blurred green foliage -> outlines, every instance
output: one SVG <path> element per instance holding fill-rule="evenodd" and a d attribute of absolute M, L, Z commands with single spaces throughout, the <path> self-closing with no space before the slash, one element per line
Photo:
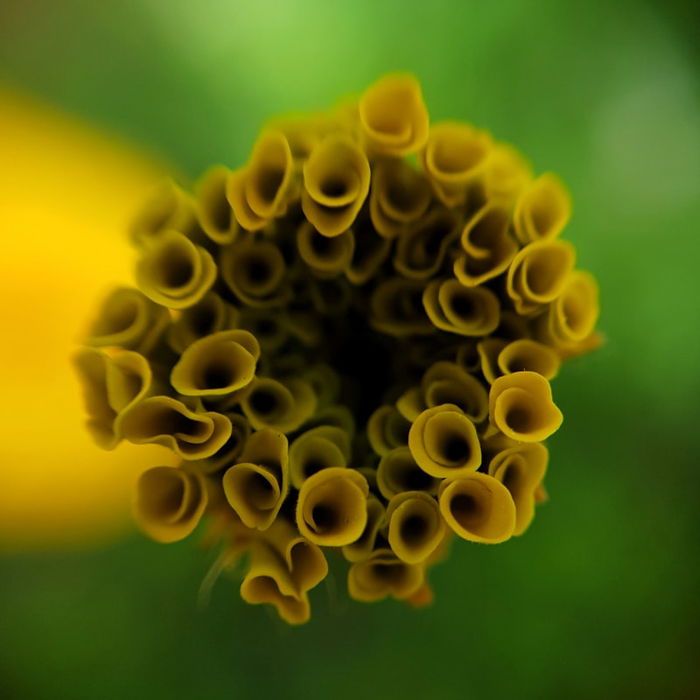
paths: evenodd
<path fill-rule="evenodd" d="M 411 70 L 421 79 L 433 118 L 465 118 L 512 142 L 531 157 L 537 170 L 558 171 L 574 193 L 575 213 L 567 235 L 579 248 L 579 264 L 601 279 L 605 347 L 568 365 L 553 386 L 566 423 L 551 443 L 550 498 L 525 536 L 495 547 L 457 543 L 449 560 L 434 570 L 435 606 L 418 612 L 392 602 L 363 606 L 346 600 L 342 570 L 313 594 L 313 620 L 302 629 L 288 629 L 262 609 L 241 603 L 234 582 L 220 580 L 207 607 L 196 605 L 198 587 L 214 555 L 189 542 L 163 547 L 136 536 L 103 552 L 6 556 L 0 563 L 0 697 L 9 698 L 284 698 L 404 697 L 408 698 L 695 697 L 697 684 L 698 590 L 697 526 L 700 309 L 697 276 L 700 200 L 700 66 L 688 23 L 694 19 L 692 5 L 508 0 L 500 2 L 365 0 L 351 2 L 246 0 L 103 2 L 37 0 L 4 4 L 0 11 L 0 78 L 73 110 L 165 155 L 192 176 L 214 161 L 235 165 L 244 159 L 262 121 L 278 112 L 323 107 L 390 70 Z"/>

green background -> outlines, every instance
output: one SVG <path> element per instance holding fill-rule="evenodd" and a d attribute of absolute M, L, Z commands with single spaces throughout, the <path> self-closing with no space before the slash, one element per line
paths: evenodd
<path fill-rule="evenodd" d="M 538 170 L 558 171 L 573 191 L 575 210 L 567 235 L 579 249 L 579 265 L 594 272 L 601 282 L 603 349 L 569 364 L 554 384 L 555 396 L 567 420 L 550 444 L 552 456 L 547 483 L 550 498 L 525 536 L 496 547 L 459 543 L 433 576 L 437 604 L 416 612 L 392 601 L 371 605 L 347 602 L 341 573 L 313 593 L 313 620 L 302 628 L 287 628 L 263 609 L 242 604 L 233 581 L 220 580 L 208 605 L 197 607 L 197 589 L 214 556 L 191 541 L 164 547 L 136 535 L 103 551 L 0 557 L 0 697 L 89 699 L 226 698 L 446 698 L 697 697 L 698 597 L 700 322 L 697 264 L 700 259 L 700 133 L 698 21 L 691 4 L 626 2 L 356 0 L 352 2 L 244 0 L 111 2 L 34 0 L 1 5 L 0 78 L 126 135 L 195 175 L 213 161 L 236 165 L 244 159 L 261 121 L 279 112 L 326 106 L 391 70 L 411 70 L 421 79 L 432 117 L 468 119 L 523 149 Z"/>

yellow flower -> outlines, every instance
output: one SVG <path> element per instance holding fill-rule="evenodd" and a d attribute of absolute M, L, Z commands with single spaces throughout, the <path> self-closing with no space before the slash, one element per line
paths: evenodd
<path fill-rule="evenodd" d="M 418 81 L 406 74 L 382 78 L 355 100 L 330 113 L 271 122 L 253 146 L 248 163 L 237 170 L 219 165 L 204 174 L 191 195 L 171 184 L 145 206 L 130 234 L 139 251 L 137 290 L 118 289 L 104 307 L 85 342 L 108 349 L 85 349 L 78 364 L 89 381 L 88 404 L 93 435 L 106 446 L 120 440 L 166 444 L 184 460 L 181 466 L 150 469 L 137 483 L 136 518 L 144 532 L 159 541 L 172 541 L 189 535 L 201 519 L 209 522 L 208 541 L 222 540 L 221 568 L 248 552 L 240 592 L 245 602 L 272 605 L 288 624 L 303 624 L 311 614 L 308 591 L 327 574 L 324 549 L 336 550 L 348 564 L 347 591 L 356 600 L 370 603 L 390 596 L 420 608 L 434 599 L 426 571 L 445 557 L 451 538 L 493 545 L 525 532 L 546 495 L 543 484 L 548 453 L 542 442 L 560 427 L 563 417 L 553 399 L 550 383 L 565 358 L 591 348 L 597 340 L 598 291 L 592 276 L 574 269 L 575 248 L 559 237 L 571 213 L 568 194 L 555 175 L 534 176 L 521 154 L 483 130 L 454 120 L 431 125 Z"/>
<path fill-rule="evenodd" d="M 0 92 L 0 125 L 4 143 L 0 153 L 0 207 L 3 219 L 2 254 L 0 258 L 0 308 L 3 342 L 0 348 L 0 384 L 2 388 L 0 466 L 0 548 L 47 547 L 99 542 L 126 529 L 130 491 L 138 473 L 151 464 L 176 462 L 166 449 L 124 445 L 109 453 L 98 449 L 84 429 L 85 415 L 76 378 L 69 361 L 94 311 L 94 298 L 103 296 L 110 285 L 126 283 L 130 277 L 131 259 L 125 234 L 134 207 L 163 172 L 160 166 L 104 134 L 25 97 L 4 90 Z"/>

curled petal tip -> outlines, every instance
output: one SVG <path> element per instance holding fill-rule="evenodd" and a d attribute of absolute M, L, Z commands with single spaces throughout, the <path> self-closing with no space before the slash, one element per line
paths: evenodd
<path fill-rule="evenodd" d="M 439 496 L 440 510 L 448 526 L 460 537 L 470 541 L 493 544 L 505 541 L 511 537 L 514 531 L 516 519 L 515 505 L 511 494 L 501 482 L 490 476 L 477 471 L 470 475 L 445 482 Z"/>
<path fill-rule="evenodd" d="M 331 546 L 342 546 L 351 544 L 360 538 L 367 523 L 367 499 L 369 488 L 366 480 L 358 471 L 337 467 L 331 467 L 320 471 L 305 480 L 300 490 L 296 511 L 296 521 L 300 532 L 310 541 L 320 545 Z"/>
<path fill-rule="evenodd" d="M 437 478 L 454 478 L 474 471 L 481 465 L 481 448 L 474 423 L 456 406 L 451 404 L 442 404 L 423 411 L 413 423 L 409 432 L 408 445 L 411 453 L 417 464 L 428 474 Z"/>
<path fill-rule="evenodd" d="M 489 410 L 492 423 L 507 436 L 520 442 L 540 442 L 557 431 L 563 420 L 561 412 L 553 402 L 550 384 L 542 375 L 531 371 L 519 371 L 497 378 L 492 384 L 489 397 Z"/>
<path fill-rule="evenodd" d="M 208 491 L 203 477 L 174 467 L 155 467 L 144 472 L 137 481 L 134 503 L 134 513 L 136 522 L 146 534 L 156 541 L 168 543 L 183 539 L 196 528 L 206 508 L 208 501 Z"/>
<path fill-rule="evenodd" d="M 387 75 L 368 88 L 362 96 L 358 105 L 359 117 L 364 136 L 370 149 L 377 153 L 395 156 L 404 156 L 418 151 L 425 145 L 428 135 L 428 114 L 419 83 L 413 76 L 406 74 Z"/>

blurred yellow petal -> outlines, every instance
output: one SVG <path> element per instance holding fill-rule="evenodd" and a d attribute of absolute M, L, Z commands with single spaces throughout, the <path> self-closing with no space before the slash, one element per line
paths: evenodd
<path fill-rule="evenodd" d="M 431 178 L 436 195 L 446 206 L 452 207 L 465 203 L 468 185 L 482 169 L 486 163 L 492 147 L 492 140 L 487 132 L 475 129 L 468 124 L 455 122 L 442 122 L 432 126 L 426 148 L 422 155 L 422 165 Z"/>
<path fill-rule="evenodd" d="M 494 198 L 507 202 L 520 193 L 532 178 L 530 166 L 520 153 L 510 145 L 503 143 L 496 143 L 493 148 L 484 168 L 481 178 L 488 199 Z"/>
<path fill-rule="evenodd" d="M 411 335 L 428 335 L 434 333 L 435 329 L 424 308 L 421 296 L 425 287 L 423 282 L 416 280 L 410 280 L 399 277 L 389 277 L 378 284 L 374 290 L 370 302 L 370 324 L 379 331 L 399 337 Z"/>
<path fill-rule="evenodd" d="M 241 408 L 255 430 L 269 428 L 285 433 L 295 431 L 313 414 L 316 404 L 316 399 L 311 385 L 301 379 L 291 378 L 281 381 L 266 377 L 258 378 L 256 377 L 248 387 L 241 401 Z"/>
<path fill-rule="evenodd" d="M 255 374 L 256 363 L 260 353 L 258 342 L 252 334 L 243 330 L 227 330 L 211 334 L 197 340 L 187 347 L 171 371 L 171 382 L 176 391 L 186 396 L 192 396 L 213 398 L 226 395 L 243 388 L 252 382 Z"/>
<path fill-rule="evenodd" d="M 4 136 L 0 156 L 0 208 L 3 213 L 3 255 L 0 264 L 0 310 L 3 320 L 3 336 L 13 341 L 3 343 L 0 350 L 0 380 L 4 396 L 0 413 L 3 432 L 0 456 L 0 548 L 42 547 L 97 542 L 123 531 L 129 519 L 130 491 L 138 473 L 155 464 L 175 464 L 174 456 L 163 448 L 124 445 L 108 453 L 96 447 L 84 427 L 85 415 L 77 377 L 70 362 L 78 338 L 88 331 L 86 320 L 94 315 L 94 298 L 104 297 L 110 286 L 128 283 L 133 260 L 126 235 L 131 217 L 164 173 L 164 168 L 107 135 L 22 96 L 0 90 L 0 127 Z M 25 418 L 36 413 L 38 396 L 45 416 L 38 435 L 36 422 Z"/>
<path fill-rule="evenodd" d="M 394 260 L 394 267 L 401 275 L 413 279 L 427 280 L 439 271 L 446 256 L 450 245 L 459 235 L 459 220 L 454 213 L 446 210 L 436 209 L 427 214 L 424 218 L 418 221 L 404 234 L 398 238 Z"/>
<path fill-rule="evenodd" d="M 375 274 L 389 254 L 391 247 L 391 241 L 377 234 L 368 216 L 361 211 L 351 228 L 354 235 L 354 248 L 351 262 L 346 272 L 347 279 L 352 284 L 357 285 L 364 284 Z"/>
<path fill-rule="evenodd" d="M 394 406 L 384 405 L 376 409 L 370 416 L 367 427 L 368 440 L 374 451 L 381 456 L 388 454 L 391 450 L 407 443 L 410 424 L 399 412 Z"/>
<path fill-rule="evenodd" d="M 320 233 L 329 237 L 340 235 L 351 226 L 369 192 L 370 180 L 370 167 L 365 155 L 349 138 L 338 136 L 325 139 L 317 145 L 304 165 L 304 188 L 301 203 L 305 215 Z"/>
<path fill-rule="evenodd" d="M 569 194 L 560 179 L 552 173 L 545 173 L 531 183 L 520 196 L 516 205 L 513 217 L 516 234 L 523 244 L 536 240 L 554 238 L 559 235 L 568 222 L 571 214 L 571 203 Z"/>
<path fill-rule="evenodd" d="M 499 368 L 504 375 L 517 371 L 533 371 L 538 373 L 550 380 L 556 376 L 559 370 L 560 360 L 556 352 L 546 345 L 529 339 L 520 339 L 508 344 L 498 355 L 497 362 Z"/>
<path fill-rule="evenodd" d="M 126 413 L 152 391 L 153 385 L 152 371 L 147 359 L 137 353 L 130 351 L 117 351 L 113 355 L 91 348 L 82 348 L 74 358 L 74 363 L 83 386 L 87 416 L 86 426 L 96 443 L 104 449 L 109 450 L 117 446 L 122 438 L 121 424 Z"/>
<path fill-rule="evenodd" d="M 87 345 L 102 347 L 118 346 L 135 349 L 142 353 L 148 353 L 160 339 L 163 331 L 169 320 L 168 311 L 154 303 L 138 290 L 125 287 L 118 287 L 109 292 L 103 302 L 98 314 L 90 325 L 83 339 Z"/>
<path fill-rule="evenodd" d="M 428 136 L 429 118 L 419 82 L 412 76 L 407 74 L 391 74 L 383 77 L 368 88 L 361 97 L 358 108 L 364 136 L 369 148 L 378 153 L 396 156 L 403 156 L 417 151 L 424 146 Z"/>
<path fill-rule="evenodd" d="M 422 300 L 425 311 L 436 328 L 459 335 L 476 337 L 490 334 L 498 327 L 500 316 L 500 306 L 497 296 L 486 287 L 467 287 L 454 278 L 445 280 L 435 279 L 424 288 Z"/>
<path fill-rule="evenodd" d="M 364 602 L 375 602 L 391 596 L 397 599 L 403 599 L 408 598 L 417 592 L 424 583 L 424 569 L 423 565 L 408 564 L 398 559 L 390 549 L 383 548 L 375 550 L 367 560 L 353 564 L 348 571 L 348 590 L 351 597 L 356 600 Z"/>
<path fill-rule="evenodd" d="M 237 241 L 223 249 L 218 262 L 220 275 L 234 294 L 242 304 L 261 308 L 280 305 L 286 298 L 287 289 L 285 285 L 286 267 L 284 259 L 278 247 L 271 241 L 253 242 L 249 238 L 240 243 Z"/>
<path fill-rule="evenodd" d="M 188 536 L 197 526 L 208 504 L 208 492 L 204 477 L 197 474 L 191 474 L 182 469 L 170 467 L 155 467 L 143 473 L 137 482 L 134 504 L 134 518 L 143 532 L 156 541 L 166 543 L 178 541 Z"/>
<path fill-rule="evenodd" d="M 325 236 L 319 233 L 310 222 L 306 221 L 299 228 L 297 235 L 297 245 L 300 257 L 318 277 L 332 277 L 347 270 L 352 260 L 355 245 L 354 234 L 349 230 L 344 232 L 337 236 L 331 237 Z"/>
<path fill-rule="evenodd" d="M 263 530 L 268 529 L 276 517 L 287 495 L 289 486 L 288 469 L 288 442 L 286 436 L 266 428 L 254 433 L 248 438 L 239 462 L 230 467 L 223 476 L 223 490 L 229 504 L 247 527 Z"/>
<path fill-rule="evenodd" d="M 552 302 L 561 294 L 574 267 L 576 254 L 574 247 L 569 243 L 559 240 L 541 240 L 527 245 L 515 256 L 508 270 L 506 284 L 506 289 L 519 315 L 527 315 L 537 311 L 542 304 Z"/>
<path fill-rule="evenodd" d="M 474 376 L 466 372 L 457 364 L 444 361 L 437 361 L 423 374 L 422 385 L 426 407 L 430 408 L 443 404 L 454 404 L 459 408 L 475 423 L 479 423 L 488 416 L 488 394 L 483 384 Z"/>
<path fill-rule="evenodd" d="M 197 246 L 182 233 L 172 230 L 160 232 L 150 243 L 136 267 L 136 281 L 138 286 L 145 295 L 158 304 L 174 309 L 182 309 L 193 305 L 202 299 L 215 281 L 217 274 L 216 265 L 210 253 L 201 247 Z"/>
<path fill-rule="evenodd" d="M 341 389 L 341 380 L 339 374 L 328 364 L 319 362 L 311 365 L 306 364 L 302 372 L 302 378 L 310 384 L 316 395 L 317 401 L 317 408 L 329 406 L 339 398 Z"/>
<path fill-rule="evenodd" d="M 407 161 L 400 159 L 384 159 L 377 163 L 372 174 L 372 184 L 370 198 L 370 215 L 377 232 L 384 237 L 392 238 L 407 231 L 408 225 L 420 219 L 426 212 L 431 200 L 431 192 L 430 185 L 424 174 L 414 169 Z"/>
<path fill-rule="evenodd" d="M 598 285 L 593 276 L 583 270 L 575 270 L 569 277 L 562 293 L 548 308 L 548 312 L 538 319 L 536 331 L 543 341 L 555 346 L 562 355 L 576 354 L 579 349 L 585 352 L 596 348 L 602 339 L 596 338 L 594 330 L 599 314 Z"/>
<path fill-rule="evenodd" d="M 197 184 L 196 191 L 196 207 L 200 224 L 206 235 L 214 242 L 223 245 L 230 243 L 236 238 L 239 232 L 239 228 L 226 194 L 230 172 L 225 166 L 214 166 L 203 175 Z"/>
<path fill-rule="evenodd" d="M 385 509 L 381 502 L 376 497 L 369 495 L 367 502 L 367 521 L 363 532 L 356 541 L 348 545 L 342 546 L 342 552 L 347 561 L 352 562 L 362 561 L 370 557 L 375 547 L 380 528 L 384 525 Z"/>
<path fill-rule="evenodd" d="M 540 443 L 521 443 L 497 453 L 489 464 L 489 474 L 493 476 L 505 486 L 511 494 L 516 508 L 516 520 L 513 534 L 520 535 L 526 530 L 534 516 L 535 505 L 538 501 L 538 492 L 546 471 L 548 460 L 548 449 Z"/>
<path fill-rule="evenodd" d="M 477 350 L 480 360 L 482 373 L 489 383 L 493 383 L 497 377 L 502 375 L 497 361 L 500 354 L 507 345 L 507 341 L 497 338 L 491 337 L 477 343 Z"/>
<path fill-rule="evenodd" d="M 294 487 L 300 488 L 305 479 L 324 468 L 333 467 L 346 467 L 350 457 L 350 439 L 347 433 L 338 427 L 325 425 L 316 427 L 303 433 L 294 440 L 289 450 L 290 479 Z"/>
<path fill-rule="evenodd" d="M 169 327 L 167 333 L 168 343 L 173 350 L 179 354 L 183 353 L 188 346 L 199 339 L 230 327 L 242 327 L 240 320 L 241 313 L 231 305 L 223 301 L 221 297 L 214 292 L 209 292 L 196 304 L 181 311 L 178 316 Z"/>
<path fill-rule="evenodd" d="M 155 190 L 150 192 L 146 200 L 140 202 L 135 215 L 130 216 L 129 231 L 130 239 L 135 246 L 141 248 L 148 246 L 163 230 L 173 230 L 188 234 L 194 234 L 198 228 L 195 204 L 190 195 L 169 178 Z"/>
<path fill-rule="evenodd" d="M 168 447 L 185 460 L 199 460 L 212 457 L 227 443 L 232 433 L 231 421 L 225 416 L 216 412 L 193 412 L 183 403 L 171 397 L 165 396 L 155 396 L 146 399 L 135 406 L 123 417 L 121 424 L 125 439 L 135 444 L 159 444 Z"/>
<path fill-rule="evenodd" d="M 270 604 L 274 606 L 281 618 L 290 624 L 302 624 L 308 621 L 310 614 L 310 606 L 306 592 L 299 593 L 296 589 L 289 570 L 277 551 L 263 543 L 257 543 L 252 550 L 250 568 L 241 585 L 240 591 L 242 599 L 251 604 Z"/>
<path fill-rule="evenodd" d="M 424 582 L 421 587 L 404 600 L 411 606 L 418 609 L 432 605 L 434 601 L 434 594 L 432 589 L 428 583 Z"/>
<path fill-rule="evenodd" d="M 246 418 L 238 413 L 229 412 L 225 414 L 232 426 L 232 432 L 226 443 L 222 446 L 217 454 L 209 458 L 189 462 L 189 471 L 206 474 L 210 474 L 228 467 L 237 462 L 251 434 L 251 428 Z"/>
<path fill-rule="evenodd" d="M 517 243 L 510 233 L 510 212 L 503 204 L 489 203 L 478 211 L 466 224 L 461 235 L 461 245 L 463 252 L 455 261 L 453 269 L 458 281 L 467 286 L 476 286 L 499 275 L 506 270 L 518 250 Z"/>
<path fill-rule="evenodd" d="M 431 494 L 438 493 L 439 479 L 431 476 L 420 468 L 411 454 L 410 450 L 406 445 L 394 449 L 383 456 L 379 463 L 376 476 L 378 490 L 385 499 L 389 500 L 400 493 L 408 491 L 424 491 Z"/>
<path fill-rule="evenodd" d="M 318 585 L 328 573 L 328 567 L 325 556 L 319 547 L 300 536 L 292 524 L 284 518 L 278 518 L 266 532 L 264 536 L 267 542 L 274 547 L 284 559 L 290 574 L 292 582 L 298 592 L 303 593 Z"/>
<path fill-rule="evenodd" d="M 260 136 L 253 149 L 246 173 L 246 180 L 244 188 L 246 199 L 250 208 L 256 215 L 265 219 L 273 218 L 284 206 L 284 200 L 287 190 L 291 183 L 293 169 L 292 154 L 286 138 L 281 132 L 273 131 L 267 131 Z"/>
<path fill-rule="evenodd" d="M 227 327 L 245 329 L 255 336 L 265 354 L 278 351 L 290 338 L 291 328 L 291 322 L 288 314 L 273 309 L 255 308 L 244 308 L 238 314 L 238 318 L 229 322 Z"/>
<path fill-rule="evenodd" d="M 397 400 L 395 405 L 399 413 L 409 422 L 413 422 L 421 412 L 427 408 L 424 398 L 422 389 L 419 387 L 413 387 L 403 393 Z"/>

